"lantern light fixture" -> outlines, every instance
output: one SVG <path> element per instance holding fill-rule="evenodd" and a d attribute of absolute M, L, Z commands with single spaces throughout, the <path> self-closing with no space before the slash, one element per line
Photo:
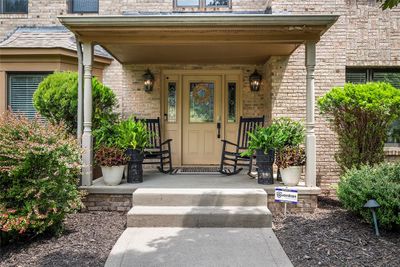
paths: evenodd
<path fill-rule="evenodd" d="M 148 68 L 143 76 L 144 82 L 144 90 L 147 92 L 151 92 L 153 90 L 154 82 L 155 79 L 153 74 Z"/>
<path fill-rule="evenodd" d="M 261 82 L 262 78 L 262 75 L 257 72 L 257 70 L 256 70 L 250 75 L 249 79 L 251 92 L 252 91 L 259 91 L 260 89 Z"/>

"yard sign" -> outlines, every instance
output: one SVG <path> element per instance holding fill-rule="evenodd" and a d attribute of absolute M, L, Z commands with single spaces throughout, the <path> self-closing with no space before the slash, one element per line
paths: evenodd
<path fill-rule="evenodd" d="M 275 190 L 275 202 L 279 202 L 297 204 L 298 202 L 298 190 L 282 187 L 276 187 Z"/>

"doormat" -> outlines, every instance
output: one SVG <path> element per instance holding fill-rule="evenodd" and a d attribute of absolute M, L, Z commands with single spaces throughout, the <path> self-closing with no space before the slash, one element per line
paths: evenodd
<path fill-rule="evenodd" d="M 175 169 L 175 170 L 174 174 L 193 175 L 205 175 L 203 174 L 212 175 L 217 175 L 221 174 L 219 171 L 219 167 L 182 167 Z"/>

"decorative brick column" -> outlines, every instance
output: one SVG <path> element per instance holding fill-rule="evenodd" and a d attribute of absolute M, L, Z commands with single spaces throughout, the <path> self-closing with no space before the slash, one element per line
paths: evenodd
<path fill-rule="evenodd" d="M 311 187 L 316 186 L 316 147 L 315 124 L 315 81 L 314 74 L 316 62 L 316 42 L 309 41 L 305 44 L 306 48 L 305 64 L 306 66 L 306 158 L 306 176 L 305 178 L 307 187 Z"/>

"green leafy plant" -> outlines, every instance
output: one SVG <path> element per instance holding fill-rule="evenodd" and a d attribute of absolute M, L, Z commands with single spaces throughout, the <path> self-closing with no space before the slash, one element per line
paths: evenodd
<path fill-rule="evenodd" d="M 69 133 L 76 134 L 77 123 L 78 89 L 78 74 L 75 72 L 56 72 L 46 77 L 40 84 L 33 97 L 34 106 L 41 116 L 45 118 L 50 122 L 54 124 L 64 123 Z M 102 120 L 107 119 L 111 121 L 115 119 L 117 114 L 112 113 L 117 104 L 117 100 L 113 91 L 101 83 L 94 77 L 92 80 L 93 104 L 93 129 L 97 129 L 101 124 Z"/>
<path fill-rule="evenodd" d="M 130 118 L 130 119 L 123 120 L 117 124 L 116 128 L 117 134 L 118 132 L 119 137 L 116 143 L 118 147 L 126 149 L 140 150 L 142 151 L 149 146 L 149 141 L 151 134 L 147 129 L 145 124 L 141 121 L 136 121 Z"/>
<path fill-rule="evenodd" d="M 129 159 L 126 155 L 124 150 L 116 147 L 112 147 L 102 146 L 96 151 L 95 156 L 95 162 L 101 166 L 105 166 L 109 167 L 116 166 L 126 165 Z"/>
<path fill-rule="evenodd" d="M 116 147 L 122 149 L 124 149 L 124 147 L 120 147 L 120 141 L 119 143 L 120 137 L 120 133 L 118 127 L 118 121 L 111 121 L 106 118 L 102 118 L 100 126 L 94 130 L 93 131 L 94 144 L 94 148 L 96 151 L 102 147 Z"/>
<path fill-rule="evenodd" d="M 373 166 L 362 165 L 359 169 L 354 168 L 346 172 L 342 177 L 338 185 L 337 194 L 344 207 L 362 216 L 367 222 L 371 222 L 371 214 L 370 210 L 363 207 L 366 202 L 370 199 L 375 199 L 381 206 L 377 211 L 378 220 L 381 226 L 387 228 L 400 228 L 400 163 L 384 163 Z"/>
<path fill-rule="evenodd" d="M 378 3 L 381 3 L 381 8 L 384 9 L 382 10 L 391 9 L 399 5 L 400 4 L 400 0 L 377 0 Z"/>
<path fill-rule="evenodd" d="M 359 167 L 365 164 L 372 165 L 384 161 L 384 145 L 390 125 L 400 116 L 400 91 L 387 83 L 378 83 L 356 84 L 347 83 L 342 87 L 335 87 L 323 97 L 318 100 L 318 105 L 322 114 L 325 114 L 327 119 L 330 123 L 333 130 L 337 133 L 339 145 L 339 149 L 335 156 L 336 160 L 343 171 L 355 167 Z"/>
<path fill-rule="evenodd" d="M 249 132 L 249 149 L 242 154 L 248 156 L 253 155 L 255 150 L 261 149 L 266 153 L 272 149 L 279 150 L 287 146 L 296 146 L 304 141 L 304 132 L 305 134 L 304 126 L 299 122 L 294 121 L 288 118 L 280 118 L 273 121 L 270 126 L 259 128 L 253 133 Z"/>
<path fill-rule="evenodd" d="M 304 166 L 306 162 L 306 160 L 305 149 L 301 147 L 286 147 L 280 150 L 279 149 L 279 153 L 276 153 L 276 162 L 275 160 L 276 165 L 282 168 L 286 168 L 292 166 Z"/>
<path fill-rule="evenodd" d="M 0 189 L 0 236 L 0 240 L 9 241 L 24 237 L 31 237 L 46 232 L 59 233 L 62 229 L 62 223 L 66 215 L 81 208 L 81 195 L 78 189 L 78 176 L 80 172 L 80 159 L 81 151 L 75 139 L 68 135 L 64 127 L 59 125 L 46 124 L 37 120 L 30 120 L 10 113 L 6 113 L 0 116 Z"/>

